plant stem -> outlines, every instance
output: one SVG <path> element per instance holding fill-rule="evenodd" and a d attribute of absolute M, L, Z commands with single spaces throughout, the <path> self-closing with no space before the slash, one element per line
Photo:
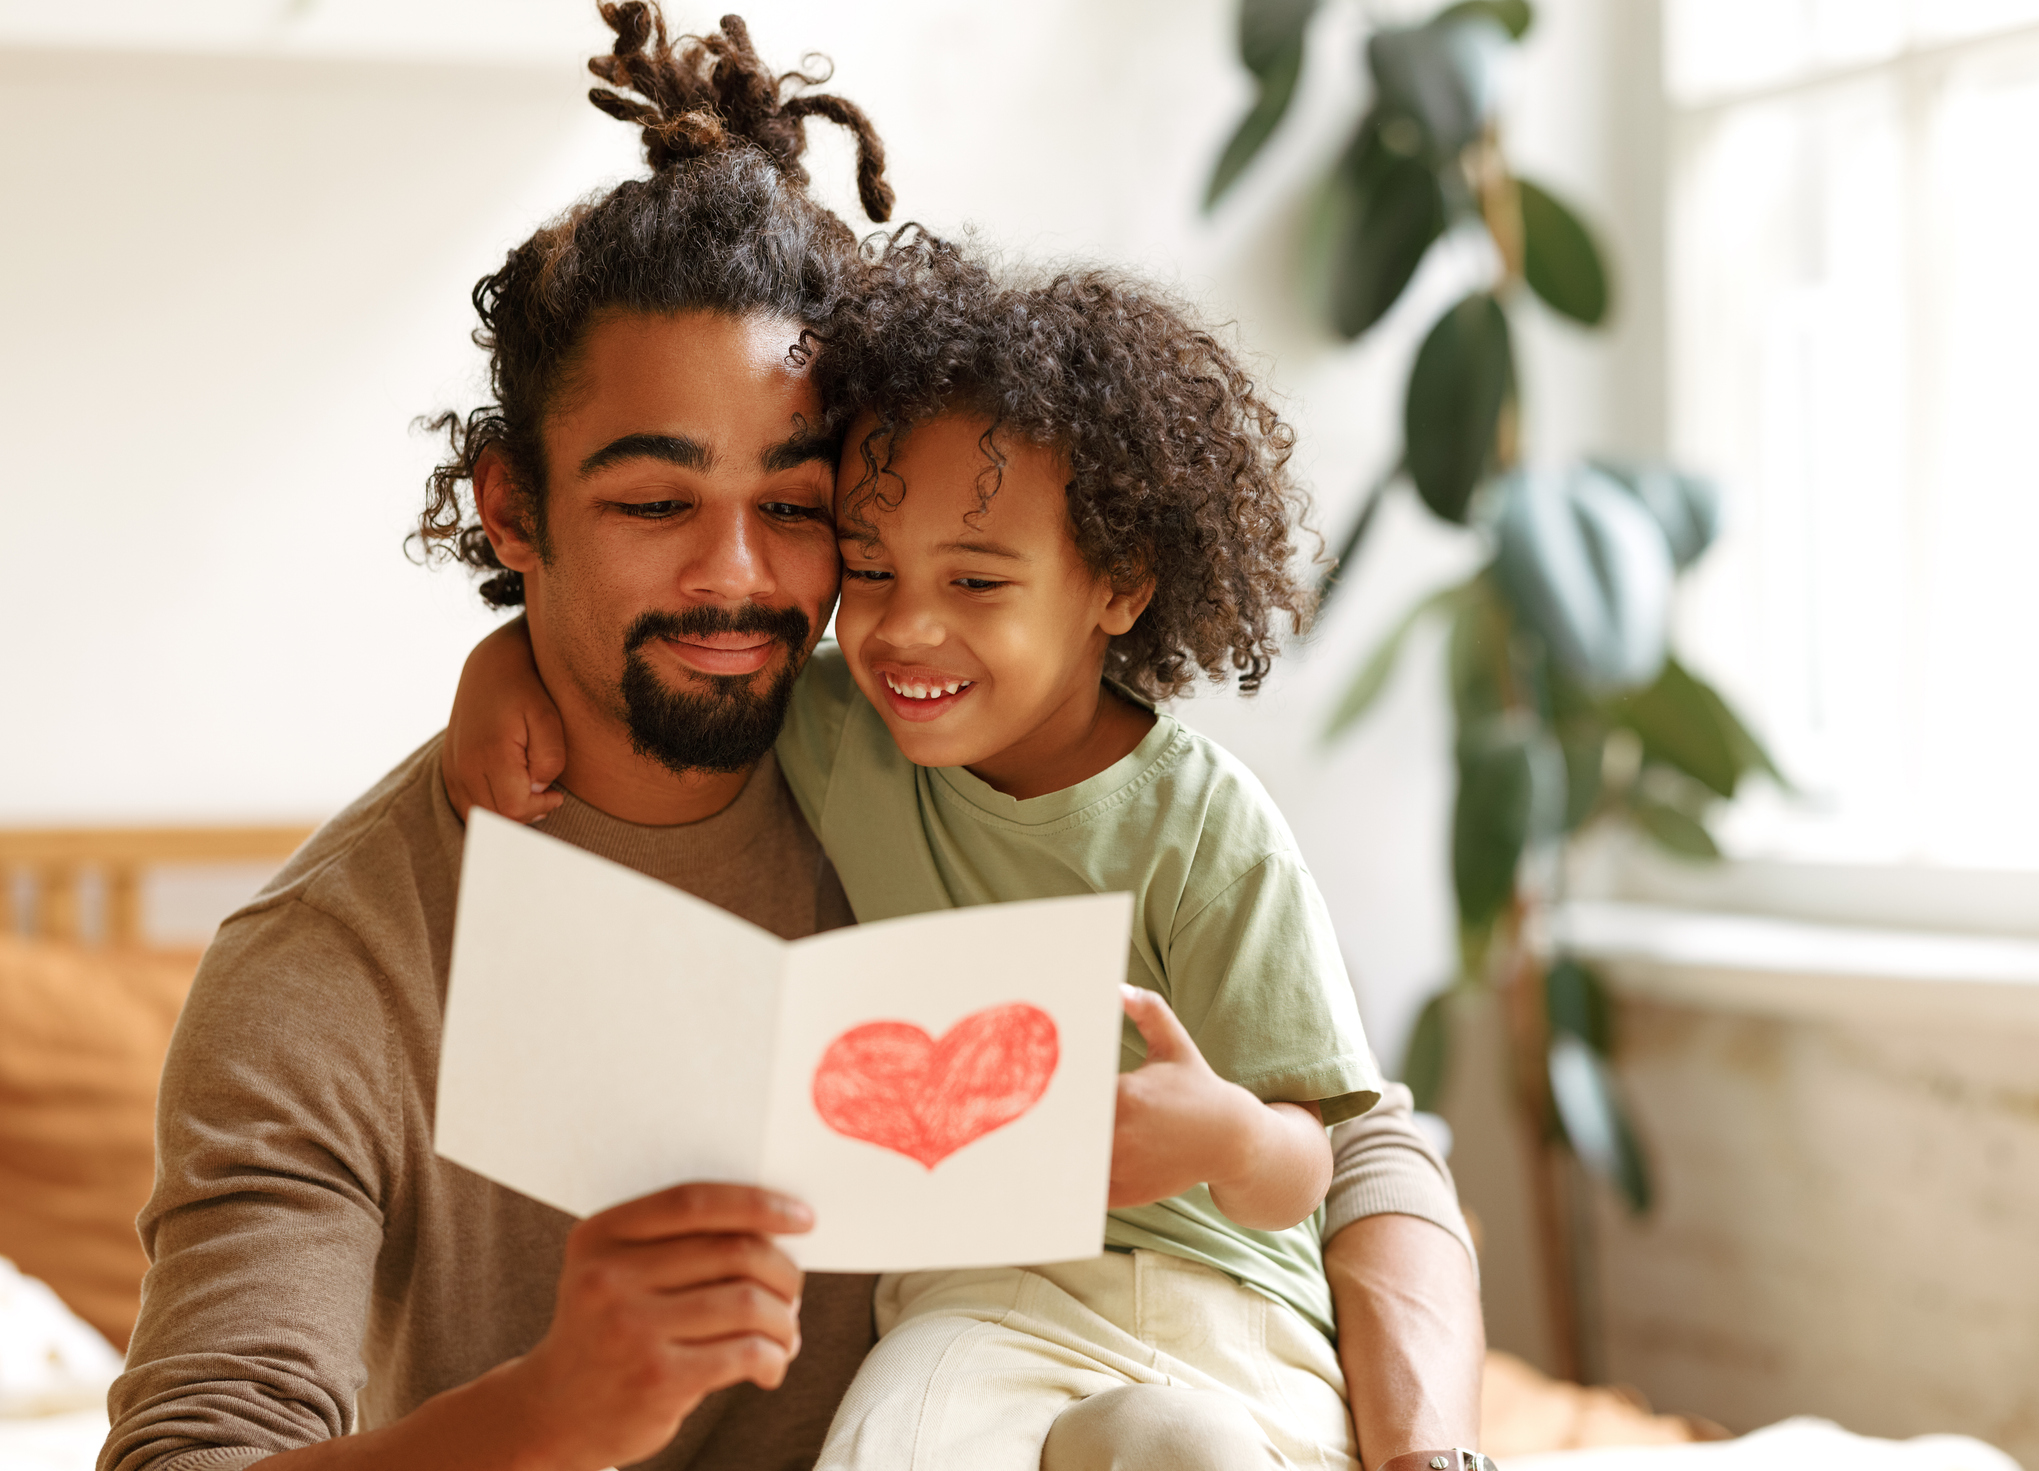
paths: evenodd
<path fill-rule="evenodd" d="M 1507 958 L 1503 989 L 1507 999 L 1518 1110 L 1528 1169 L 1555 1368 L 1559 1378 L 1578 1382 L 1582 1367 L 1571 1235 L 1561 1174 L 1566 1161 L 1553 1140 L 1553 1108 L 1547 1074 L 1548 1028 L 1542 969 L 1525 942 L 1528 902 L 1518 886 L 1509 916 L 1502 921 Z"/>

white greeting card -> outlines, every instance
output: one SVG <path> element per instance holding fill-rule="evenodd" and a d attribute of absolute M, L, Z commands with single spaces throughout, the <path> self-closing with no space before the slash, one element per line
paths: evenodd
<path fill-rule="evenodd" d="M 1088 1258 L 1101 1251 L 1131 900 L 1119 893 L 951 910 L 820 934 L 790 944 L 687 893 L 478 809 L 467 830 L 438 1088 L 435 1146 L 443 1157 L 578 1216 L 690 1179 L 762 1184 L 801 1197 L 816 1210 L 816 1229 L 780 1242 L 808 1270 L 913 1270 Z"/>

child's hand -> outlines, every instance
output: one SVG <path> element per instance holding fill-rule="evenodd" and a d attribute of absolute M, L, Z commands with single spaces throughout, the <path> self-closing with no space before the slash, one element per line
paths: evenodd
<path fill-rule="evenodd" d="M 566 753 L 564 733 L 558 712 L 536 671 L 525 622 L 521 617 L 487 635 L 470 654 L 463 667 L 441 752 L 442 776 L 449 799 L 464 821 L 473 805 L 527 823 L 541 821 L 564 801 L 562 794 L 548 790 L 564 769 Z"/>
<path fill-rule="evenodd" d="M 1147 1059 L 1139 1069 L 1119 1076 L 1108 1206 L 1112 1208 L 1146 1205 L 1207 1183 L 1220 1209 L 1241 1226 L 1265 1230 L 1285 1229 L 1306 1217 L 1323 1197 L 1331 1175 L 1331 1151 L 1315 1104 L 1263 1103 L 1248 1091 L 1217 1076 L 1162 997 L 1139 987 L 1121 986 L 1125 1009 L 1147 1043 Z"/>

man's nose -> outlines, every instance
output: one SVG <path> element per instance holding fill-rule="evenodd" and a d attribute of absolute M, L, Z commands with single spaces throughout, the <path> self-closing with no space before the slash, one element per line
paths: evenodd
<path fill-rule="evenodd" d="M 731 602 L 749 601 L 769 595 L 776 587 L 767 545 L 748 505 L 708 506 L 695 520 L 687 559 L 680 570 L 683 590 L 692 596 Z"/>

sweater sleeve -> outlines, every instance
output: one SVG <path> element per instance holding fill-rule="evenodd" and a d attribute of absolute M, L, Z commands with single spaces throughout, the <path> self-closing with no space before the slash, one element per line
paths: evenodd
<path fill-rule="evenodd" d="M 206 1471 L 250 1465 L 268 1455 L 348 1433 L 356 1426 L 355 1398 L 366 1381 L 362 1353 L 385 1217 L 402 1161 L 390 1005 L 376 966 L 350 931 L 299 899 L 286 898 L 230 921 L 205 958 L 169 1050 L 158 1103 L 156 1186 L 137 1224 L 151 1262 L 126 1368 L 109 1393 L 111 1432 L 98 1460 L 100 1471 Z"/>
<path fill-rule="evenodd" d="M 1338 1231 L 1364 1217 L 1381 1214 L 1405 1214 L 1427 1220 L 1450 1233 L 1465 1248 L 1478 1276 L 1478 1258 L 1446 1163 L 1415 1125 L 1411 1091 L 1401 1083 L 1384 1083 L 1380 1101 L 1371 1111 L 1333 1127 L 1334 1175 L 1323 1209 L 1320 1237 L 1326 1244 Z"/>

